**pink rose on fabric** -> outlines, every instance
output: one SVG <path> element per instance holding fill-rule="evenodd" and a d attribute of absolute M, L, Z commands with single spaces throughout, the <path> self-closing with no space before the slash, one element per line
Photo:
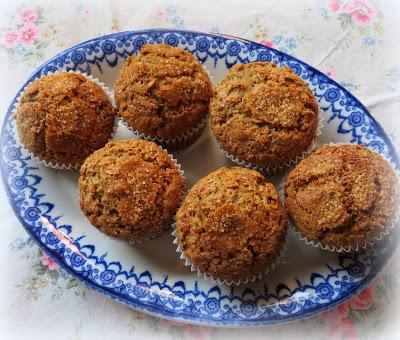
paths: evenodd
<path fill-rule="evenodd" d="M 356 328 L 354 326 L 352 320 L 351 320 L 347 318 L 342 318 L 336 323 L 332 325 L 328 328 L 328 339 L 335 340 L 357 340 L 358 338 L 358 332 Z"/>
<path fill-rule="evenodd" d="M 164 11 L 159 10 L 159 12 L 158 10 L 155 14 L 156 17 L 161 18 L 166 18 L 166 15 Z"/>
<path fill-rule="evenodd" d="M 211 332 L 211 330 L 209 327 L 199 326 L 186 325 L 182 327 L 185 337 L 189 339 L 199 340 L 203 340 L 208 338 Z"/>
<path fill-rule="evenodd" d="M 162 320 L 162 322 L 166 325 L 179 327 L 183 331 L 185 338 L 197 340 L 204 340 L 208 338 L 211 333 L 211 327 L 201 326 L 195 326 L 187 324 L 172 321 L 168 320 Z"/>
<path fill-rule="evenodd" d="M 376 293 L 374 288 L 371 286 L 369 286 L 360 293 L 354 297 L 350 300 L 349 304 L 353 309 L 362 310 L 368 309 L 374 301 Z"/>
<path fill-rule="evenodd" d="M 356 23 L 365 24 L 371 21 L 377 14 L 377 12 L 373 5 L 367 0 L 345 0 L 343 3 L 339 0 L 330 0 L 329 4 L 329 8 L 334 12 L 349 14 Z"/>
<path fill-rule="evenodd" d="M 325 73 L 330 77 L 334 79 L 335 77 L 336 79 L 336 72 L 334 68 L 330 67 L 329 67 L 325 69 Z"/>
<path fill-rule="evenodd" d="M 56 270 L 57 266 L 56 262 L 54 261 L 49 257 L 45 254 L 43 254 L 43 256 L 41 260 L 41 263 L 45 266 L 47 266 L 49 270 L 53 271 Z"/>
<path fill-rule="evenodd" d="M 340 0 L 330 0 L 329 4 L 329 8 L 334 12 L 337 12 L 340 8 Z"/>
<path fill-rule="evenodd" d="M 373 5 L 367 0 L 354 0 L 354 10 L 350 13 L 353 19 L 357 22 L 361 24 L 366 24 L 376 17 L 377 13 L 377 12 Z"/>
<path fill-rule="evenodd" d="M 340 9 L 341 14 L 342 13 L 345 13 L 350 14 L 357 9 L 356 5 L 354 0 L 348 0 L 344 2 Z"/>
<path fill-rule="evenodd" d="M 7 30 L 2 33 L 2 37 L 0 43 L 4 45 L 8 48 L 13 48 L 19 41 L 19 35 L 18 31 L 14 30 Z"/>
<path fill-rule="evenodd" d="M 26 46 L 32 45 L 37 37 L 39 33 L 39 29 L 36 25 L 32 24 L 25 24 L 19 31 L 19 42 Z"/>
<path fill-rule="evenodd" d="M 350 310 L 348 303 L 344 303 L 322 314 L 321 313 L 321 318 L 332 321 L 337 322 L 337 321 L 348 317 Z"/>
<path fill-rule="evenodd" d="M 264 40 L 263 39 L 260 43 L 268 47 L 272 47 L 273 49 L 274 45 L 272 42 L 271 42 Z"/>
<path fill-rule="evenodd" d="M 18 15 L 22 23 L 34 23 L 37 21 L 38 17 L 38 13 L 37 8 L 33 7 L 29 8 L 23 8 L 19 14 Z"/>

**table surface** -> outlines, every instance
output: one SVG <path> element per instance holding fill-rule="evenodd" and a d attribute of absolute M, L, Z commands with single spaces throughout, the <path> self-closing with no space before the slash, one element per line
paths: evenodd
<path fill-rule="evenodd" d="M 112 32 L 136 29 L 163 27 L 225 33 L 257 41 L 295 56 L 328 74 L 358 97 L 383 126 L 398 150 L 400 145 L 400 116 L 397 112 L 400 102 L 400 2 L 371 0 L 247 1 L 87 1 L 83 0 L 55 1 L 8 1 L 0 0 L 0 117 L 3 117 L 8 105 L 26 77 L 40 64 L 55 53 L 82 41 Z M 337 339 L 394 338 L 400 330 L 395 318 L 400 306 L 400 254 L 396 255 L 389 265 L 372 285 L 348 302 L 319 316 L 294 323 L 263 328 L 239 329 L 208 328 L 174 323 L 136 312 L 80 284 L 41 252 L 19 224 L 8 205 L 3 188 L 0 188 L 0 215 L 2 235 L 0 239 L 0 265 L 2 272 L 0 283 L 0 338 L 7 339 L 114 339 L 141 339 L 145 337 L 165 339 L 217 339 L 229 337 L 233 339 L 248 337 L 267 339 L 272 338 Z"/>

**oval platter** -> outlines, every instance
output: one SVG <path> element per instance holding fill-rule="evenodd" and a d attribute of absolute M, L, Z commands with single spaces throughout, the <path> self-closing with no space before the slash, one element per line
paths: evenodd
<path fill-rule="evenodd" d="M 362 143 L 384 155 L 399 169 L 398 157 L 389 139 L 381 127 L 358 100 L 345 89 L 325 75 L 302 61 L 263 45 L 235 37 L 186 31 L 153 29 L 149 30 L 115 33 L 84 42 L 64 51 L 47 61 L 30 76 L 12 101 L 4 120 L 1 135 L 1 163 L 2 177 L 11 206 L 22 225 L 43 250 L 63 268 L 88 286 L 133 308 L 153 315 L 184 322 L 217 326 L 258 326 L 293 321 L 321 313 L 345 301 L 368 285 L 390 259 L 397 248 L 399 233 L 397 227 L 387 239 L 368 251 L 357 255 L 338 255 L 308 247 L 289 230 L 286 255 L 282 264 L 266 277 L 251 284 L 229 287 L 208 281 L 192 272 L 180 261 L 171 235 L 167 233 L 156 239 L 136 245 L 130 245 L 107 237 L 91 226 L 84 218 L 79 209 L 77 187 L 78 172 L 58 171 L 40 166 L 24 154 L 14 130 L 12 115 L 18 97 L 26 84 L 44 74 L 60 70 L 77 70 L 93 75 L 112 89 L 123 60 L 128 56 L 136 54 L 144 43 L 165 43 L 186 49 L 202 62 L 216 82 L 224 76 L 233 64 L 255 61 L 271 61 L 281 66 L 287 65 L 308 83 L 319 103 L 324 125 L 318 144 L 342 142 Z M 173 154 L 183 166 L 188 188 L 201 177 L 221 166 L 231 166 L 218 147 L 210 132 L 207 128 L 198 141 L 188 148 Z M 134 137 L 126 128 L 120 125 L 115 139 Z M 270 180 L 278 184 L 282 177 L 272 176 Z"/>

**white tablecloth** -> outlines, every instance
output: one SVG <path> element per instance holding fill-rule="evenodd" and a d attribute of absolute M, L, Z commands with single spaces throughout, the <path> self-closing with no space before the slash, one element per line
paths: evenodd
<path fill-rule="evenodd" d="M 26 0 L 22 2 L 0 0 L 0 113 L 2 118 L 8 105 L 26 77 L 42 62 L 57 52 L 82 41 L 111 32 L 154 27 L 168 27 L 225 33 L 258 41 L 293 55 L 324 71 L 356 95 L 382 124 L 395 144 L 400 147 L 400 124 L 400 2 L 372 0 L 246 1 L 114 1 L 99 0 L 39 1 Z M 395 338 L 400 329 L 396 321 L 400 297 L 399 275 L 400 263 L 398 255 L 373 284 L 357 297 L 332 311 L 310 319 L 292 324 L 254 329 L 217 329 L 172 323 L 136 312 L 81 285 L 45 256 L 23 230 L 9 208 L 3 189 L 0 189 L 0 216 L 1 226 L 0 249 L 0 339 L 139 339 L 156 337 L 162 339 L 216 339 L 228 337 L 234 339 L 252 337 L 261 339 L 288 338 L 320 339 Z"/>

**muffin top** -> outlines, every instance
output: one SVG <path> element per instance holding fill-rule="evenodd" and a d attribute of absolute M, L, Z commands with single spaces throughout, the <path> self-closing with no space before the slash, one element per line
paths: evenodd
<path fill-rule="evenodd" d="M 100 86 L 79 74 L 65 72 L 57 74 L 45 76 L 31 83 L 24 92 L 16 112 L 16 120 L 19 137 L 22 144 L 30 151 L 40 158 L 50 162 L 61 164 L 71 164 L 82 163 L 84 159 L 94 151 L 104 146 L 111 136 L 114 124 L 115 113 L 108 97 Z"/>
<path fill-rule="evenodd" d="M 176 231 L 179 243 L 186 257 L 202 272 L 214 278 L 230 281 L 245 280 L 263 272 L 278 256 L 284 241 L 286 232 L 286 216 L 273 185 L 265 182 L 265 178 L 256 171 L 238 167 L 232 168 L 220 168 L 201 179 L 192 187 L 177 214 L 176 221 Z"/>
<path fill-rule="evenodd" d="M 135 56 L 127 58 L 123 65 L 115 86 L 115 97 L 119 115 L 133 128 L 152 137 L 158 137 L 164 139 L 172 139 L 179 136 L 197 126 L 207 114 L 209 101 L 212 95 L 212 85 L 208 76 L 200 63 L 188 52 L 182 49 L 164 44 L 148 44 L 141 47 L 140 53 Z"/>
<path fill-rule="evenodd" d="M 86 159 L 80 170 L 79 184 L 81 209 L 91 223 L 105 233 L 123 240 L 136 241 L 155 236 L 170 227 L 170 222 L 179 205 L 185 185 L 183 179 L 171 158 L 153 142 L 131 139 L 108 142 L 105 147 L 95 152 Z"/>
<path fill-rule="evenodd" d="M 354 246 L 368 239 L 370 232 L 382 231 L 394 216 L 398 208 L 399 186 L 396 175 L 388 162 L 379 155 L 360 145 L 347 145 L 331 146 L 327 145 L 322 147 L 307 158 L 303 160 L 290 172 L 285 187 L 286 207 L 291 218 L 300 232 L 308 238 L 329 246 L 342 247 Z"/>
<path fill-rule="evenodd" d="M 215 86 L 215 94 L 210 103 L 210 123 L 216 138 L 224 150 L 244 161 L 264 166 L 279 166 L 303 153 L 316 137 L 316 130 L 318 122 L 318 105 L 311 91 L 305 82 L 287 67 L 278 68 L 275 64 L 267 62 L 254 62 L 246 64 L 237 64 L 230 69 L 226 77 Z"/>

